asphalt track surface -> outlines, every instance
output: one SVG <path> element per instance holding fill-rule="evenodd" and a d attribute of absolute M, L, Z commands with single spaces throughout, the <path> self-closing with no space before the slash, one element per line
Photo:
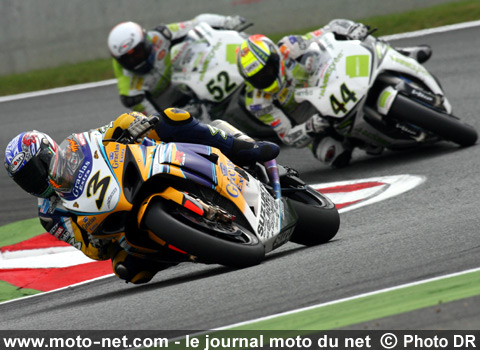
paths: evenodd
<path fill-rule="evenodd" d="M 478 267 L 480 252 L 478 202 L 480 191 L 478 184 L 480 150 L 478 146 L 460 148 L 446 142 L 425 149 L 399 153 L 388 152 L 376 158 L 356 153 L 351 166 L 340 170 L 332 170 L 316 162 L 307 150 L 283 149 L 278 162 L 294 166 L 308 183 L 319 183 L 390 175 L 409 174 L 426 176 L 426 182 L 415 189 L 392 199 L 342 214 L 340 231 L 333 241 L 323 246 L 308 248 L 291 243 L 270 254 L 261 265 L 241 270 L 232 270 L 221 266 L 184 264 L 158 274 L 151 283 L 141 286 L 126 284 L 113 277 L 41 296 L 0 305 L 0 329 L 102 329 L 129 330 L 152 329 L 210 329 L 381 289 Z M 0 103 L 0 144 L 2 148 L 21 130 L 32 129 L 47 131 L 59 141 L 72 132 L 96 127 L 113 119 L 122 111 L 114 85 L 84 90 Z M 479 107 L 480 73 L 478 66 L 478 49 L 480 45 L 480 27 L 467 29 L 396 41 L 395 46 L 428 43 L 433 47 L 434 55 L 426 65 L 440 79 L 457 115 L 480 131 Z M 465 308 L 466 300 L 442 306 L 442 313 L 424 309 L 371 324 L 398 329 L 441 327 L 445 329 L 480 329 L 478 317 L 480 309 L 478 298 L 472 299 Z M 2 195 L 0 224 L 35 217 L 36 201 L 18 190 L 2 171 L 0 175 L 0 186 Z"/>

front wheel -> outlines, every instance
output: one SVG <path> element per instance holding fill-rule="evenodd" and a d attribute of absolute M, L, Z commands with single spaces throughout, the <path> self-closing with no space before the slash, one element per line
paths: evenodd
<path fill-rule="evenodd" d="M 287 197 L 298 215 L 298 221 L 290 240 L 295 243 L 310 246 L 326 243 L 336 235 L 339 229 L 340 221 L 338 210 L 330 199 L 320 193 L 307 185 L 304 190 L 288 193 Z"/>
<path fill-rule="evenodd" d="M 398 120 L 404 121 L 412 124 L 431 132 L 444 139 L 456 143 L 461 146 L 470 146 L 476 143 L 478 137 L 477 132 L 472 126 L 464 123 L 455 117 L 435 110 L 412 100 L 405 96 L 398 94 L 390 109 L 389 116 Z"/>
<path fill-rule="evenodd" d="M 173 246 L 199 258 L 201 261 L 219 264 L 236 268 L 242 268 L 259 264 L 264 259 L 265 253 L 264 246 L 252 232 L 234 223 L 229 226 L 223 225 L 217 226 L 203 222 L 203 218 L 180 208 L 174 208 L 163 200 L 156 198 L 150 203 L 143 217 L 143 224 L 158 237 Z"/>

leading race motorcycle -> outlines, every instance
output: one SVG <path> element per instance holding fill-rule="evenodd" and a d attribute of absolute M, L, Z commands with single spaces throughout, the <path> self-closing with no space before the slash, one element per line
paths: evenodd
<path fill-rule="evenodd" d="M 236 64 L 236 51 L 242 42 L 246 39 L 247 35 L 241 31 L 217 30 L 205 23 L 200 23 L 188 33 L 184 40 L 171 48 L 172 75 L 172 83 L 187 95 L 191 96 L 190 106 L 199 111 L 190 113 L 207 123 L 218 118 L 224 120 L 252 137 L 260 139 L 277 139 L 275 134 L 271 128 L 258 120 L 246 110 L 244 100 L 245 87 L 244 80 L 239 73 Z M 189 109 L 185 106 L 178 106 L 182 108 Z M 252 24 L 246 24 L 247 28 Z"/>
<path fill-rule="evenodd" d="M 386 43 L 370 35 L 364 41 L 354 40 L 337 40 L 333 33 L 325 33 L 318 42 L 312 43 L 301 61 L 309 73 L 304 87 L 296 90 L 295 97 L 298 102 L 308 101 L 315 107 L 319 114 L 328 120 L 336 133 L 343 136 L 353 145 L 367 150 L 399 150 L 437 142 L 442 140 L 451 141 L 462 146 L 470 146 L 477 142 L 477 131 L 471 126 L 464 123 L 452 114 L 452 108 L 438 80 L 422 65 L 415 60 L 401 54 Z"/>
<path fill-rule="evenodd" d="M 238 268 L 259 264 L 266 254 L 290 241 L 309 246 L 327 242 L 335 236 L 339 228 L 339 214 L 334 204 L 326 197 L 305 184 L 294 170 L 277 165 L 275 161 L 243 167 L 237 166 L 217 149 L 204 145 L 184 143 L 161 143 L 145 138 L 141 144 L 133 144 L 127 131 L 116 140 L 104 141 L 100 133 L 96 130 L 72 135 L 63 142 L 51 168 L 51 181 L 61 197 L 63 206 L 75 215 L 76 223 L 94 237 L 100 239 L 114 240 L 130 254 L 154 261 L 173 263 L 189 262 L 212 263 Z M 219 132 L 227 131 L 246 136 L 224 121 L 217 123 Z M 151 117 L 152 126 L 156 117 Z"/>

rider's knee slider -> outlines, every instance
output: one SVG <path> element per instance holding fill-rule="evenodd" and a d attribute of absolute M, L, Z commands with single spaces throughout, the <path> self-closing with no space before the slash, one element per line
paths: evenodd
<path fill-rule="evenodd" d="M 130 282 L 133 284 L 141 284 L 149 282 L 154 276 L 156 273 L 157 272 L 147 271 L 141 271 L 131 278 Z"/>
<path fill-rule="evenodd" d="M 126 251 L 119 251 L 113 259 L 112 263 L 114 272 L 117 277 L 128 282 L 135 284 L 140 284 L 149 282 L 153 278 L 156 273 L 155 271 L 150 271 L 136 268 L 134 263 L 134 259 L 131 259 Z"/>

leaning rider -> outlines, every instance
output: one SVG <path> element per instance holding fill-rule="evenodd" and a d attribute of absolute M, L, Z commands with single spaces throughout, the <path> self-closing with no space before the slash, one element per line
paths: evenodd
<path fill-rule="evenodd" d="M 55 154 L 60 151 L 56 142 L 46 134 L 37 131 L 21 132 L 10 141 L 5 150 L 5 166 L 9 175 L 22 189 L 38 198 L 39 217 L 42 225 L 50 234 L 82 251 L 87 256 L 95 260 L 112 260 L 114 273 L 123 280 L 136 284 L 145 283 L 151 280 L 156 273 L 173 265 L 164 263 L 156 263 L 132 256 L 111 241 L 96 239 L 76 224 L 73 213 L 69 212 L 62 204 L 59 195 L 54 189 L 50 181 L 52 174 L 51 170 L 55 168 Z M 257 161 L 262 162 L 275 158 L 279 152 L 279 147 L 275 144 L 267 142 L 251 142 L 238 139 L 215 128 L 200 122 L 186 111 L 170 108 L 157 115 L 159 119 L 153 130 L 148 131 L 148 136 L 156 141 L 173 142 L 188 142 L 209 145 L 219 149 L 236 164 L 249 164 Z M 126 128 L 135 141 L 141 139 L 150 125 L 146 116 L 138 112 L 129 112 L 121 115 L 107 126 L 98 129 L 103 135 L 104 142 L 118 138 Z"/>
<path fill-rule="evenodd" d="M 202 21 L 215 28 L 230 30 L 240 30 L 246 21 L 241 16 L 225 16 L 214 14 L 201 14 L 191 20 L 167 25 L 160 25 L 147 32 L 139 24 L 132 22 L 123 22 L 116 25 L 110 32 L 108 38 L 108 47 L 113 59 L 114 72 L 117 79 L 117 85 L 122 104 L 130 110 L 134 110 L 149 115 L 172 106 L 180 106 L 184 104 L 187 97 L 171 85 L 170 48 L 185 37 L 189 31 Z"/>
<path fill-rule="evenodd" d="M 282 142 L 287 145 L 299 148 L 311 146 L 315 157 L 328 165 L 339 167 L 347 165 L 351 157 L 352 147 L 338 135 L 330 130 L 328 122 L 318 114 L 316 110 L 307 104 L 298 104 L 293 97 L 296 88 L 305 87 L 306 79 L 309 73 L 308 67 L 300 63 L 298 59 L 307 51 L 309 44 L 320 39 L 325 33 L 333 32 L 337 39 L 350 40 L 363 40 L 369 36 L 368 27 L 362 24 L 343 19 L 336 19 L 324 27 L 304 35 L 292 35 L 284 37 L 275 45 L 270 39 L 263 35 L 253 35 L 242 43 L 237 56 L 237 65 L 240 73 L 246 81 L 246 95 L 245 102 L 247 110 L 264 123 L 272 127 Z M 421 63 L 426 61 L 431 55 L 431 48 L 425 45 L 421 46 L 395 49 L 401 53 L 415 59 Z M 309 117 L 305 122 L 305 115 Z"/>

